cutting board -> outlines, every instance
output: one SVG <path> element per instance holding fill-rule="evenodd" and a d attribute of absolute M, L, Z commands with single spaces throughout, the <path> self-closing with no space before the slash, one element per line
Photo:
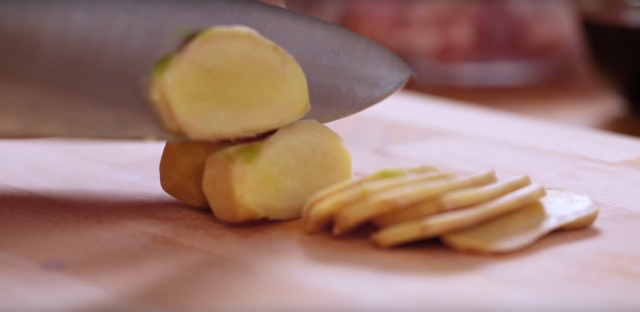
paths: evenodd
<path fill-rule="evenodd" d="M 0 311 L 146 310 L 207 311 L 436 311 L 440 310 L 535 311 L 638 311 L 640 307 L 640 140 L 579 128 L 571 128 L 402 91 L 367 111 L 329 125 L 343 137 L 352 154 L 356 176 L 382 168 L 428 164 L 466 174 L 492 168 L 501 176 L 528 173 L 535 182 L 590 195 L 602 211 L 591 229 L 550 234 L 532 246 L 514 254 L 498 256 L 455 253 L 434 241 L 388 250 L 376 249 L 359 233 L 343 239 L 333 239 L 329 234 L 305 235 L 299 221 L 231 226 L 218 221 L 209 213 L 185 207 L 162 192 L 159 183 L 158 164 L 163 146 L 161 142 L 103 142 L 44 140 L 0 141 Z"/>

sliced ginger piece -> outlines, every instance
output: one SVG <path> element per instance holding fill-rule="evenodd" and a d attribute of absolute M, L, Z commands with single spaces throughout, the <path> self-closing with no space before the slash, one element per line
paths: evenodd
<path fill-rule="evenodd" d="M 573 229 L 587 227 L 594 223 L 599 210 L 589 197 L 582 195 L 554 189 L 549 189 L 546 196 L 536 203 L 480 225 L 463 231 L 444 235 L 440 238 L 445 244 L 457 250 L 487 253 L 502 253 L 516 251 L 531 245 L 547 234 L 557 229 Z"/>
<path fill-rule="evenodd" d="M 590 227 L 596 220 L 598 216 L 598 212 L 588 214 L 578 218 L 568 223 L 561 227 L 560 226 L 560 230 L 568 231 L 582 229 L 588 227 Z"/>
<path fill-rule="evenodd" d="M 363 201 L 336 214 L 333 232 L 334 235 L 341 235 L 362 224 L 379 216 L 411 207 L 430 201 L 448 192 L 466 188 L 484 185 L 495 182 L 497 179 L 494 171 L 487 172 L 467 177 L 463 177 L 438 181 L 410 184 L 405 187 L 391 190 L 371 195 Z"/>
<path fill-rule="evenodd" d="M 202 184 L 203 174 L 207 157 L 222 148 L 222 146 L 207 142 L 185 141 L 170 141 L 165 144 L 159 167 L 161 186 L 166 193 L 188 205 L 200 208 L 208 208 L 206 197 L 202 189 Z"/>
<path fill-rule="evenodd" d="M 450 179 L 454 177 L 452 173 L 434 172 L 426 172 L 426 173 L 411 175 L 410 176 L 402 175 L 397 177 L 371 181 L 335 194 L 326 198 L 315 205 L 309 207 L 304 219 L 306 231 L 310 233 L 319 231 L 329 224 L 332 218 L 338 213 L 343 210 L 348 209 L 350 205 L 357 205 L 358 202 L 366 199 L 373 194 L 404 187 L 417 183 L 422 183 Z"/>
<path fill-rule="evenodd" d="M 367 182 L 384 179 L 393 178 L 410 174 L 415 174 L 435 172 L 438 171 L 436 167 L 428 165 L 404 169 L 386 169 L 380 170 L 356 180 L 350 180 L 330 186 L 318 192 L 311 197 L 305 205 L 303 212 L 305 214 L 311 208 L 323 200 L 330 196 L 358 187 Z"/>
<path fill-rule="evenodd" d="M 422 219 L 422 218 L 439 213 L 444 211 L 444 206 L 439 198 L 435 200 L 430 201 L 411 207 L 397 211 L 393 211 L 374 218 L 370 221 L 378 228 L 384 228 L 403 223 Z"/>
<path fill-rule="evenodd" d="M 322 202 L 327 200 L 327 198 L 338 196 L 343 197 L 345 193 L 360 187 L 366 183 L 409 175 L 429 173 L 438 171 L 436 167 L 427 165 L 404 169 L 384 169 L 365 176 L 359 179 L 346 181 L 332 185 L 314 194 L 305 204 L 302 216 L 305 221 L 309 223 L 306 229 L 309 232 L 319 231 L 327 223 L 329 218 L 333 217 L 333 212 L 329 211 L 323 213 L 322 210 L 327 208 L 321 208 L 318 210 L 317 206 L 322 206 Z M 313 213 L 314 217 L 309 216 L 311 210 L 317 211 Z M 319 218 L 318 215 L 324 215 Z M 326 219 L 324 220 L 317 220 L 319 219 Z M 337 207 L 333 209 L 339 209 Z M 315 217 L 316 221 L 313 220 Z"/>
<path fill-rule="evenodd" d="M 444 194 L 441 199 L 445 211 L 476 205 L 492 200 L 527 186 L 531 184 L 531 179 L 527 176 L 522 176 L 502 180 L 489 185 L 464 189 L 445 194 Z"/>
<path fill-rule="evenodd" d="M 286 220 L 296 218 L 301 215 L 304 203 L 315 193 L 331 185 L 352 179 L 351 157 L 341 138 L 327 127 L 313 120 L 303 120 L 284 127 L 271 136 L 261 141 L 230 147 L 213 154 L 207 159 L 203 182 L 203 189 L 212 210 L 219 219 L 229 222 L 236 223 L 263 219 L 278 220 Z"/>
<path fill-rule="evenodd" d="M 532 184 L 528 186 L 483 204 L 465 209 L 452 211 L 429 216 L 421 220 L 403 223 L 383 229 L 371 235 L 372 241 L 377 245 L 383 247 L 390 247 L 398 245 L 432 238 L 440 235 L 467 229 L 525 207 L 536 202 L 546 194 L 545 190 L 541 185 Z"/>
<path fill-rule="evenodd" d="M 183 47 L 177 54 L 164 60 L 154 72 L 152 91 L 152 98 L 165 125 L 173 132 L 184 132 L 190 139 L 216 141 L 252 136 L 280 128 L 301 118 L 310 110 L 307 80 L 301 67 L 289 53 L 254 30 L 243 26 L 212 27 L 198 34 Z"/>
<path fill-rule="evenodd" d="M 459 209 L 484 203 L 504 195 L 531 184 L 531 179 L 527 176 L 522 176 L 503 180 L 485 186 L 473 187 L 459 190 L 444 194 L 439 199 L 402 210 L 389 213 L 373 219 L 373 224 L 380 228 L 388 227 L 397 224 L 415 220 L 421 219 L 427 216 L 436 214 L 441 212 Z"/>

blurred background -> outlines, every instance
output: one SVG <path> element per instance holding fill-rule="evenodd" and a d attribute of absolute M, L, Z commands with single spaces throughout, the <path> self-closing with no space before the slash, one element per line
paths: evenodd
<path fill-rule="evenodd" d="M 407 86 L 412 90 L 495 108 L 575 125 L 640 136 L 640 86 L 640 0 L 586 0 L 582 1 L 540 0 L 286 0 L 289 8 L 345 27 L 379 42 L 397 53 L 413 67 L 418 76 Z"/>

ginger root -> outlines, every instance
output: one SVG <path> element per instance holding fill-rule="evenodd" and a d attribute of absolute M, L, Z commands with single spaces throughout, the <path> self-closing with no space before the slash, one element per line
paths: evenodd
<path fill-rule="evenodd" d="M 223 26 L 211 28 L 198 34 L 183 46 L 178 52 L 159 61 L 154 69 L 150 96 L 166 129 L 177 134 L 183 134 L 190 139 L 216 141 L 246 137 L 278 129 L 303 117 L 310 109 L 309 96 L 306 76 L 294 58 L 286 51 L 254 30 L 243 26 Z"/>
<path fill-rule="evenodd" d="M 223 146 L 207 142 L 185 141 L 168 141 L 164 148 L 160 163 L 160 181 L 162 189 L 168 194 L 184 203 L 194 207 L 206 209 L 208 206 L 206 198 L 202 188 L 202 182 L 205 163 L 208 156 L 224 147 Z"/>
<path fill-rule="evenodd" d="M 315 121 L 303 120 L 284 127 L 271 136 L 261 141 L 230 147 L 213 154 L 207 159 L 204 174 L 203 189 L 212 210 L 219 219 L 233 223 L 238 223 L 263 219 L 276 220 L 286 220 L 300 217 L 305 203 L 314 194 L 322 189 L 351 179 L 352 175 L 351 157 L 339 136 L 327 127 Z"/>

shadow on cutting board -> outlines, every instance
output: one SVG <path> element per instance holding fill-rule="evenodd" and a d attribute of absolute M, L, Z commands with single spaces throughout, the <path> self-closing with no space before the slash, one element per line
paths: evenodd
<path fill-rule="evenodd" d="M 592 228 L 568 232 L 555 232 L 522 251 L 507 255 L 496 256 L 463 254 L 447 249 L 436 240 L 432 240 L 387 250 L 382 250 L 373 246 L 367 239 L 370 229 L 364 228 L 344 238 L 335 238 L 326 233 L 311 235 L 304 234 L 299 220 L 287 222 L 274 223 L 262 222 L 251 225 L 229 226 L 216 219 L 209 211 L 191 209 L 169 198 L 149 199 L 128 199 L 106 194 L 87 194 L 81 195 L 16 193 L 0 193 L 0 248 L 32 254 L 38 258 L 47 258 L 49 253 L 69 254 L 81 257 L 80 249 L 92 250 L 98 248 L 90 257 L 118 250 L 125 253 L 129 249 L 135 250 L 141 246 L 197 251 L 204 257 L 218 257 L 230 250 L 238 253 L 241 258 L 259 257 L 264 261 L 296 261 L 301 255 L 306 264 L 337 267 L 345 267 L 363 270 L 425 275 L 434 274 L 455 274 L 478 270 L 486 266 L 497 265 L 505 261 L 516 261 L 537 253 L 550 252 L 554 249 L 598 236 L 599 230 Z"/>
<path fill-rule="evenodd" d="M 411 274 L 419 273 L 426 274 L 456 274 L 480 269 L 486 266 L 497 265 L 505 261 L 515 261 L 532 256 L 537 253 L 550 252 L 554 249 L 596 237 L 601 233 L 597 228 L 588 228 L 583 230 L 554 232 L 542 238 L 532 245 L 517 252 L 502 255 L 498 254 L 463 253 L 454 251 L 446 247 L 437 239 L 433 239 L 388 249 L 380 249 L 370 244 L 367 240 L 368 230 L 361 230 L 345 238 L 334 238 L 328 233 L 315 234 L 323 239 L 332 240 L 333 244 L 326 243 L 319 246 L 310 243 L 302 244 L 307 256 L 318 262 L 336 264 L 369 269 Z M 363 244 L 354 245 L 352 241 L 367 242 Z M 352 250 L 357 249 L 362 252 L 347 252 L 346 249 Z M 400 266 L 398 262 L 398 258 L 402 260 Z"/>

